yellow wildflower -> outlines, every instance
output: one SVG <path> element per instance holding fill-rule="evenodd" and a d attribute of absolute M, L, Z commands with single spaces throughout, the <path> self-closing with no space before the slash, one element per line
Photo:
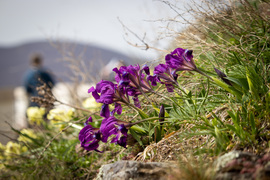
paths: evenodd
<path fill-rule="evenodd" d="M 40 125 L 44 122 L 43 117 L 44 113 L 45 115 L 45 110 L 44 108 L 34 107 L 29 107 L 27 110 L 27 114 L 29 122 L 31 125 L 35 124 Z"/>
<path fill-rule="evenodd" d="M 54 126 L 61 128 L 59 129 L 63 129 L 65 126 L 65 122 L 69 122 L 73 117 L 74 113 L 74 109 L 70 109 L 67 111 L 66 111 L 62 109 L 52 109 L 47 116 L 47 117 L 53 125 L 56 125 Z"/>
<path fill-rule="evenodd" d="M 6 149 L 6 148 L 3 144 L 2 145 L 0 141 L 0 160 L 3 159 L 4 159 L 4 153 Z"/>
<path fill-rule="evenodd" d="M 38 137 L 35 132 L 31 129 L 23 129 L 20 131 L 23 135 L 24 134 L 34 139 L 37 139 Z M 18 141 L 25 142 L 23 143 L 31 142 L 33 141 L 29 138 L 22 135 L 21 134 L 18 138 Z"/>
<path fill-rule="evenodd" d="M 5 156 L 8 158 L 10 158 L 14 155 L 19 155 L 27 151 L 29 149 L 25 146 L 23 146 L 17 143 L 10 141 L 9 141 L 6 146 L 5 152 Z"/>
<path fill-rule="evenodd" d="M 101 103 L 97 103 L 95 99 L 94 100 L 94 96 L 93 98 L 92 96 L 84 100 L 82 106 L 83 104 L 83 107 L 90 110 L 94 110 L 100 108 L 102 104 Z"/>

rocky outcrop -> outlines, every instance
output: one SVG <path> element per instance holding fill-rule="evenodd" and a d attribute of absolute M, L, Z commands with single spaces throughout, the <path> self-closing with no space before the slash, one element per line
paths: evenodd
<path fill-rule="evenodd" d="M 245 152 L 237 151 L 232 151 L 218 158 L 215 165 L 216 169 L 216 180 L 256 180 L 254 179 L 266 180 L 270 179 L 270 154 L 268 153 L 265 154 L 261 156 L 257 156 L 253 154 Z"/>
<path fill-rule="evenodd" d="M 215 172 L 215 176 L 212 176 L 211 179 L 220 180 L 258 180 L 256 179 L 265 180 L 270 180 L 270 152 L 260 156 L 251 153 L 239 151 L 233 151 L 219 157 L 214 164 L 211 169 Z M 127 161 L 119 161 L 111 164 L 103 165 L 99 170 L 99 174 L 97 175 L 96 180 L 131 180 L 146 180 L 150 179 L 159 180 L 173 179 L 177 179 L 175 172 L 183 173 L 180 165 L 178 168 L 177 164 L 173 163 L 147 162 Z"/>
<path fill-rule="evenodd" d="M 128 179 L 137 180 L 153 179 L 156 180 L 166 180 L 172 168 L 174 168 L 177 166 L 174 164 L 165 163 L 153 162 L 148 162 L 146 163 L 134 161 L 118 161 L 118 162 L 110 164 L 104 165 L 99 169 L 99 173 L 96 178 L 96 180 L 130 180 Z"/>

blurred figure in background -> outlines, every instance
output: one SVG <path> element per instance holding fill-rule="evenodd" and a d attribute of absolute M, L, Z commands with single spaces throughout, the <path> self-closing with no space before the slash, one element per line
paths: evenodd
<path fill-rule="evenodd" d="M 43 59 L 41 55 L 39 54 L 35 54 L 31 57 L 30 62 L 30 68 L 26 73 L 24 79 L 24 87 L 27 93 L 29 102 L 28 106 L 31 107 L 37 106 L 38 108 L 40 105 L 38 103 L 30 101 L 31 97 L 36 97 L 41 95 L 38 94 L 37 87 L 44 85 L 45 83 L 47 87 L 51 88 L 55 85 L 55 81 L 52 75 L 47 69 L 43 68 Z"/>

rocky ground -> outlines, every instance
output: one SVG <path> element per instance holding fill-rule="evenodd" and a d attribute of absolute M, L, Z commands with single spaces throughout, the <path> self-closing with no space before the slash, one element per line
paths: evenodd
<path fill-rule="evenodd" d="M 121 179 L 126 180 L 130 179 L 137 180 L 151 179 L 162 180 L 168 179 L 173 180 L 188 179 L 197 180 L 255 180 L 259 179 L 262 180 L 266 180 L 270 179 L 270 153 L 265 153 L 261 155 L 256 155 L 251 153 L 240 151 L 232 151 L 222 155 L 218 157 L 212 162 L 208 165 L 196 164 L 194 159 L 187 158 L 184 156 L 178 156 L 178 161 L 159 162 L 155 162 L 127 161 L 118 161 L 114 163 L 102 165 L 99 172 L 95 179 L 98 180 L 114 180 Z M 168 156 L 168 154 L 164 154 L 164 157 Z"/>
<path fill-rule="evenodd" d="M 189 153 L 192 149 L 200 146 L 203 142 L 205 137 L 199 137 L 179 140 L 179 135 L 182 131 L 180 130 L 164 137 L 160 142 L 151 144 L 146 147 L 143 152 L 129 159 L 130 155 L 122 159 L 127 159 L 129 160 L 116 161 L 118 162 L 103 165 L 99 170 L 96 180 L 107 179 L 107 180 L 122 179 L 132 179 L 136 180 L 151 179 L 161 180 L 165 179 L 176 180 L 180 179 L 217 180 L 257 180 L 255 179 L 265 180 L 270 179 L 270 154 L 267 150 L 259 155 L 258 155 L 244 151 L 233 150 L 227 153 L 224 153 L 217 157 L 211 157 L 206 154 L 198 156 L 194 156 Z"/>

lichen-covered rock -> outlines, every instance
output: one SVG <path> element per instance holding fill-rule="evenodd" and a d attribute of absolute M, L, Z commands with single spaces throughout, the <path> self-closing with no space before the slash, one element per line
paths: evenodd
<path fill-rule="evenodd" d="M 228 163 L 232 163 L 232 165 L 235 161 L 234 167 L 236 169 L 232 169 L 232 170 L 241 169 L 240 165 L 237 162 L 237 160 L 245 159 L 251 161 L 255 161 L 257 156 L 251 153 L 239 151 L 232 151 L 230 152 L 225 154 L 219 157 L 216 161 L 216 166 L 215 164 L 216 170 L 216 172 L 224 171 L 224 168 L 229 167 L 227 168 L 234 168 L 232 167 L 228 166 Z"/>
<path fill-rule="evenodd" d="M 125 180 L 143 180 L 147 179 L 162 180 L 166 180 L 171 170 L 171 168 L 175 168 L 177 166 L 174 164 L 164 163 L 154 162 L 150 162 L 146 163 L 134 161 L 120 161 L 110 164 L 104 165 L 99 169 L 99 173 L 95 179 L 98 180 L 120 180 L 118 179 Z"/>
<path fill-rule="evenodd" d="M 270 154 L 268 153 L 267 153 L 262 156 L 257 156 L 254 154 L 238 151 L 233 151 L 231 152 L 226 154 L 218 158 L 216 162 L 216 168 L 215 166 L 216 172 L 216 180 L 243 180 L 241 179 L 250 180 L 261 179 L 263 180 L 270 179 Z"/>

